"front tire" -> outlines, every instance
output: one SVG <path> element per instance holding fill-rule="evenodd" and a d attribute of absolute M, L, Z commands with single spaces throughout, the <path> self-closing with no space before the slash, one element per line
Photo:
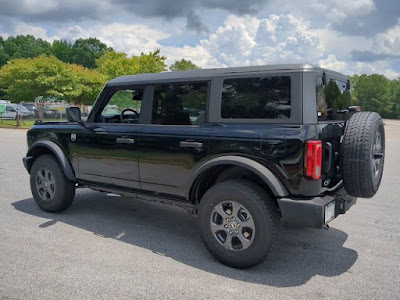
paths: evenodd
<path fill-rule="evenodd" d="M 75 186 L 74 182 L 69 181 L 62 170 L 60 165 L 53 155 L 46 154 L 39 157 L 34 162 L 30 172 L 30 183 L 32 194 L 36 203 L 43 211 L 50 212 L 59 212 L 68 208 L 73 201 L 75 194 Z"/>
<path fill-rule="evenodd" d="M 202 240 L 209 251 L 216 259 L 226 265 L 237 268 L 248 268 L 256 265 L 260 263 L 275 245 L 281 226 L 281 220 L 277 205 L 269 195 L 259 186 L 247 180 L 228 180 L 217 184 L 210 188 L 201 199 L 199 210 L 199 222 Z"/>

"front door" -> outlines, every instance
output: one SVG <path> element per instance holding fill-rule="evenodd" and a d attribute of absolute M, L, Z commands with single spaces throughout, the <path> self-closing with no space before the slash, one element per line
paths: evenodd
<path fill-rule="evenodd" d="M 141 184 L 142 189 L 146 192 L 162 195 L 170 194 L 184 198 L 186 191 L 186 185 L 194 169 L 208 154 L 212 129 L 205 124 L 206 116 L 206 106 L 208 91 L 208 82 L 197 82 L 195 83 L 186 83 L 164 84 L 155 86 L 153 102 L 151 125 L 145 125 L 141 134 L 139 160 Z"/>
<path fill-rule="evenodd" d="M 126 87 L 111 90 L 107 93 L 95 116 L 92 118 L 92 122 L 86 124 L 86 129 L 76 137 L 76 142 L 78 149 L 79 178 L 83 180 L 121 188 L 140 189 L 140 184 L 138 158 L 138 145 L 141 132 L 143 128 L 143 118 L 141 115 L 143 96 L 145 93 L 145 89 L 136 87 Z"/>

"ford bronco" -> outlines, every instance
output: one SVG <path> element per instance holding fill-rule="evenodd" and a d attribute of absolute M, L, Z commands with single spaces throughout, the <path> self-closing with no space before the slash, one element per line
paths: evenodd
<path fill-rule="evenodd" d="M 264 259 L 276 242 L 282 222 L 302 226 L 322 228 L 357 202 L 357 197 L 370 198 L 377 192 L 382 178 L 385 148 L 385 133 L 381 117 L 376 112 L 360 112 L 348 109 L 351 105 L 350 82 L 343 74 L 308 65 L 276 65 L 266 66 L 214 69 L 125 76 L 108 81 L 84 122 L 77 107 L 68 108 L 68 122 L 47 122 L 37 121 L 27 134 L 29 150 L 23 162 L 30 175 L 30 184 L 34 199 L 41 209 L 48 212 L 58 212 L 70 207 L 78 186 L 129 197 L 176 205 L 189 210 L 198 221 L 202 240 L 211 254 L 224 264 L 239 268 L 253 267 Z"/>

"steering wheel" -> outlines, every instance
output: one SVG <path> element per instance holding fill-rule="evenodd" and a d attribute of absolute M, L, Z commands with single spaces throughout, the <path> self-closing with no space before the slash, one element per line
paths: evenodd
<path fill-rule="evenodd" d="M 121 112 L 121 113 L 120 117 L 121 121 L 122 124 L 124 120 L 124 116 L 125 112 L 129 111 L 134 113 L 137 118 L 139 118 L 139 113 L 133 109 L 129 108 L 125 109 Z"/>

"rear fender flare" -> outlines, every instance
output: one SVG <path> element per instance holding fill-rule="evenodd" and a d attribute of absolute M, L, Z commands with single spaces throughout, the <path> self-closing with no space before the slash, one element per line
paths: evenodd
<path fill-rule="evenodd" d="M 33 158 L 34 150 L 40 147 L 44 147 L 48 149 L 54 154 L 57 159 L 67 178 L 71 181 L 75 182 L 77 181 L 75 175 L 75 173 L 68 157 L 67 156 L 57 144 L 51 141 L 38 141 L 31 146 L 29 150 L 28 149 L 27 157 L 31 157 Z M 34 160 L 34 159 L 31 159 L 29 164 L 27 167 L 29 173 L 33 164 Z"/>
<path fill-rule="evenodd" d="M 225 156 L 219 157 L 212 159 L 204 164 L 198 169 L 194 173 L 191 178 L 189 182 L 189 188 L 186 197 L 190 200 L 190 194 L 192 189 L 196 182 L 202 175 L 206 171 L 212 167 L 220 165 L 227 165 L 238 166 L 248 170 L 255 174 L 263 180 L 268 186 L 272 192 L 276 197 L 287 197 L 289 193 L 285 186 L 282 183 L 268 168 L 258 162 L 246 157 L 235 156 L 231 155 L 232 156 Z"/>

